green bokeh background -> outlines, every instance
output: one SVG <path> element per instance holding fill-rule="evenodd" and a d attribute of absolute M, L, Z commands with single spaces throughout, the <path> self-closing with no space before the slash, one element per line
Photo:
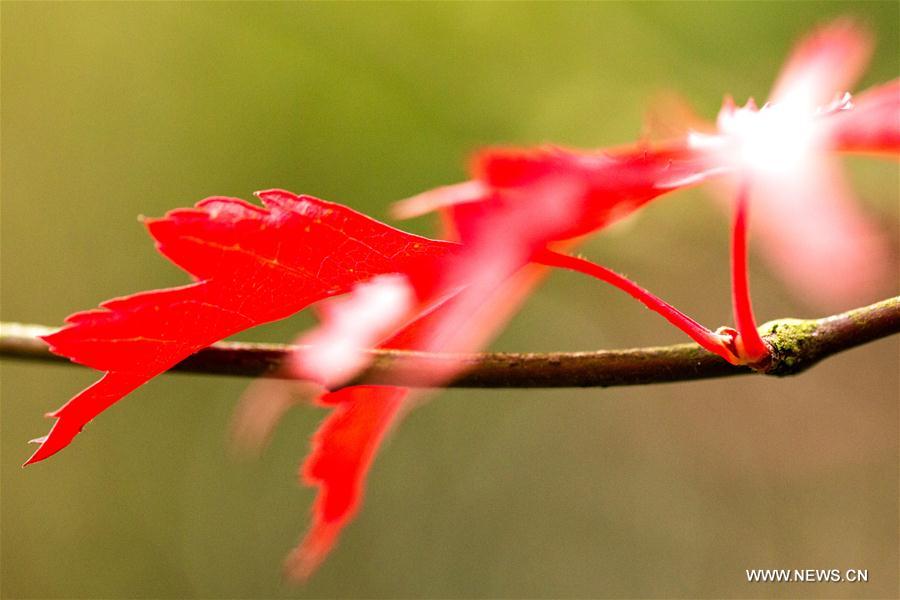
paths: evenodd
<path fill-rule="evenodd" d="M 296 467 L 323 412 L 307 407 L 289 413 L 263 458 L 248 462 L 230 458 L 225 440 L 231 411 L 246 380 L 180 375 L 156 379 L 98 418 L 69 450 L 34 468 L 18 469 L 31 450 L 24 442 L 46 431 L 42 417 L 92 380 L 87 369 L 6 362 L 2 365 L 2 594 L 4 598 L 521 597 L 894 597 L 898 592 L 898 342 L 895 337 L 837 357 L 789 381 L 752 378 L 624 389 L 446 392 L 411 414 L 393 436 L 373 467 L 364 509 L 316 577 L 304 588 L 280 581 L 280 562 L 306 526 L 313 491 L 297 486 Z M 480 145 L 553 143 L 586 147 L 624 144 L 640 134 L 647 109 L 660 90 L 677 89 L 705 116 L 713 117 L 724 93 L 763 98 L 793 40 L 815 23 L 845 12 L 862 18 L 878 36 L 877 56 L 861 87 L 898 76 L 899 7 L 891 3 L 296 4 L 2 3 L 2 319 L 51 325 L 108 297 L 186 282 L 184 275 L 157 255 L 135 216 L 157 215 L 214 194 L 247 197 L 256 189 L 279 187 L 322 196 L 385 219 L 390 201 L 464 178 L 464 157 Z M 586 243 L 585 254 L 632 276 L 706 324 L 728 323 L 727 225 L 721 211 L 697 192 L 659 200 L 638 218 Z M 540 289 L 493 347 L 529 351 L 619 347 L 683 341 L 682 335 L 620 293 L 574 275 L 556 274 Z M 856 160 L 850 165 L 857 191 L 896 243 L 899 183 L 896 163 Z M 757 261 L 752 274 L 759 317 L 814 316 L 829 308 L 793 296 Z M 866 584 L 747 584 L 748 568 L 868 568 Z M 244 333 L 243 340 L 286 341 L 312 320 L 304 316 Z M 419 233 L 433 231 L 433 223 L 423 218 L 406 226 Z"/>

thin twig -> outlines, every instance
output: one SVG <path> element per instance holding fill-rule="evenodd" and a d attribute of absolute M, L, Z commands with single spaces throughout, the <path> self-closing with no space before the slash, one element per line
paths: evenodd
<path fill-rule="evenodd" d="M 672 346 L 587 352 L 527 354 L 523 353 L 481 353 L 457 356 L 390 350 L 373 350 L 373 366 L 355 382 L 415 386 L 422 381 L 417 375 L 429 363 L 436 365 L 462 360 L 467 370 L 447 387 L 486 388 L 604 387 L 694 380 L 752 373 L 750 368 L 733 366 L 695 344 L 681 344 Z M 782 376 L 796 374 L 837 353 L 900 332 L 900 300 L 900 296 L 822 319 L 779 319 L 760 326 L 760 332 L 772 351 L 771 361 L 755 371 L 767 375 Z M 285 377 L 280 367 L 292 347 L 284 345 L 228 342 L 220 342 L 193 355 L 174 367 L 172 371 L 250 377 Z M 51 333 L 54 329 L 43 326 L 0 323 L 0 357 L 71 364 L 67 358 L 53 355 L 37 336 Z M 404 370 L 405 362 L 416 367 Z"/>

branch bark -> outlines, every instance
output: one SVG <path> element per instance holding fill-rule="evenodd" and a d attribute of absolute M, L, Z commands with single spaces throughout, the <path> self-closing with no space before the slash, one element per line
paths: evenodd
<path fill-rule="evenodd" d="M 467 371 L 447 386 L 469 388 L 540 388 L 620 386 L 695 380 L 754 373 L 777 376 L 791 375 L 804 371 L 829 356 L 900 332 L 900 300 L 900 296 L 822 319 L 777 319 L 758 328 L 772 353 L 769 363 L 755 369 L 734 366 L 694 344 L 587 352 L 551 353 L 477 353 L 462 356 Z M 220 342 L 197 353 L 173 367 L 171 371 L 236 376 L 286 378 L 280 367 L 292 347 L 284 345 L 231 342 Z M 416 374 L 427 363 L 438 365 L 449 360 L 457 361 L 460 357 L 392 350 L 372 350 L 373 364 L 355 383 L 390 384 L 415 387 L 422 381 Z M 0 358 L 72 364 L 67 358 L 53 355 L 38 337 L 55 331 L 47 326 L 0 323 Z M 416 368 L 404 369 L 404 363 L 414 363 Z"/>

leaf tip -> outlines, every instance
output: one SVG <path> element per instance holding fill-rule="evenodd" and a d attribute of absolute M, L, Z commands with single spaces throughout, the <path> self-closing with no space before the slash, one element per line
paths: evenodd
<path fill-rule="evenodd" d="M 287 556 L 283 564 L 283 573 L 285 578 L 295 583 L 301 584 L 306 583 L 322 563 L 334 545 L 340 528 L 320 523 L 316 523 L 302 543 Z"/>
<path fill-rule="evenodd" d="M 30 465 L 41 461 L 51 455 L 42 452 L 44 445 L 48 438 L 46 435 L 28 441 L 29 444 L 40 444 L 39 448 L 22 464 L 22 469 Z"/>
<path fill-rule="evenodd" d="M 23 467 L 39 462 L 55 454 L 68 446 L 76 434 L 80 431 L 80 427 L 78 427 L 66 419 L 60 418 L 58 410 L 54 412 L 45 414 L 45 417 L 58 419 L 51 428 L 47 435 L 29 440 L 29 443 L 39 444 L 39 446 L 29 459 L 23 464 Z"/>

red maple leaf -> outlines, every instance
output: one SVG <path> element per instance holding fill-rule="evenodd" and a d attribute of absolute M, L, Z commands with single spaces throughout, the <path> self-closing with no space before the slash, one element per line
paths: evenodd
<path fill-rule="evenodd" d="M 195 283 L 175 288 L 144 292 L 104 302 L 99 309 L 74 314 L 67 319 L 68 326 L 44 338 L 53 352 L 105 373 L 101 379 L 48 416 L 58 419 L 26 465 L 37 462 L 66 447 L 87 422 L 125 395 L 193 353 L 217 341 L 254 326 L 287 317 L 315 302 L 348 291 L 357 283 L 385 273 L 409 274 L 417 296 L 428 297 L 440 262 L 457 250 L 454 244 L 426 239 L 396 230 L 340 205 L 275 189 L 258 193 L 265 209 L 234 198 L 209 198 L 198 203 L 195 208 L 174 210 L 161 219 L 149 219 L 145 222 L 161 253 L 194 277 Z"/>

